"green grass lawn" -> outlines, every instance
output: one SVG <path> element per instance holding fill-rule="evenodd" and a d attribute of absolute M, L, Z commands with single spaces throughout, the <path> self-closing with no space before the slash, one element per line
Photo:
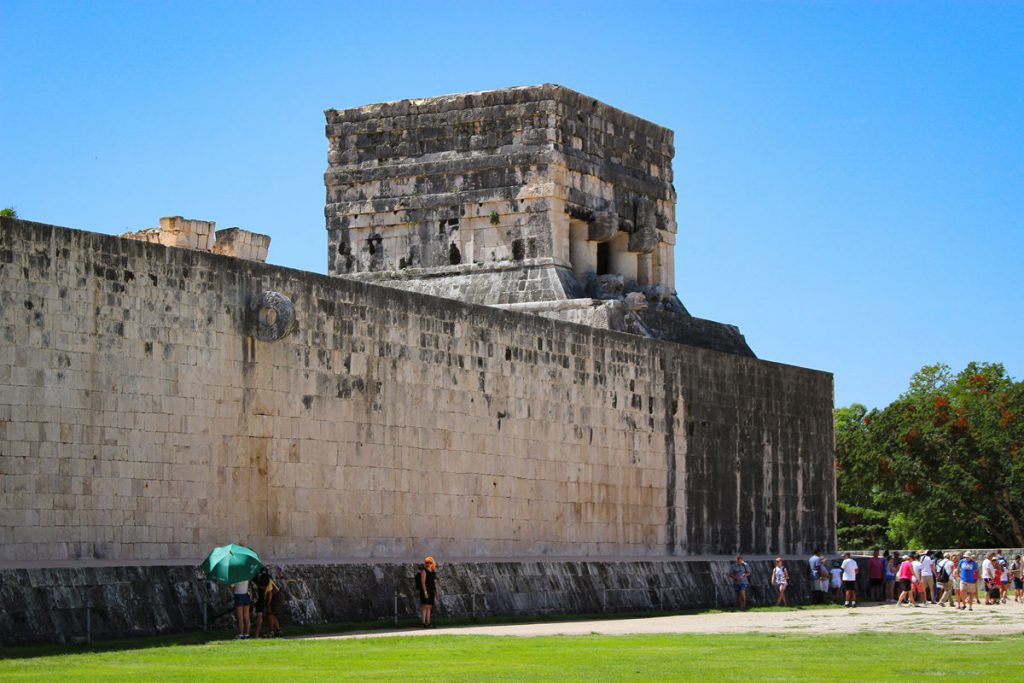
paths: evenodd
<path fill-rule="evenodd" d="M 983 637 L 957 640 L 927 634 L 862 634 L 813 636 L 781 634 L 509 637 L 463 636 L 392 637 L 352 640 L 297 640 L 225 641 L 124 650 L 0 659 L 0 680 L 7 681 L 228 681 L 232 682 L 353 680 L 362 681 L 587 681 L 765 681 L 788 680 L 823 681 L 872 681 L 907 679 L 924 675 L 991 682 L 1024 679 L 1024 636 Z"/>

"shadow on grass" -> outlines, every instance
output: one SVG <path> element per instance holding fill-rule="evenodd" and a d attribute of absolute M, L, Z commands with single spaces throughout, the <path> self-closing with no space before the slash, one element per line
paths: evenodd
<path fill-rule="evenodd" d="M 206 631 L 194 631 L 83 643 L 0 646 L 0 659 L 14 659 L 179 646 L 234 640 L 236 632 L 233 628 L 219 628 Z M 572 614 L 543 614 L 477 617 L 459 617 L 435 619 L 437 624 L 444 627 L 594 621 L 604 621 L 675 616 L 688 616 L 727 613 L 737 611 L 733 609 L 693 609 L 667 612 L 607 612 Z M 419 618 L 402 618 L 397 624 L 391 619 L 360 622 L 336 622 L 320 624 L 293 625 L 282 627 L 285 637 L 293 638 L 361 632 L 420 628 Z M 746 612 L 788 612 L 833 609 L 839 605 L 826 604 L 785 607 L 765 606 L 747 608 Z"/>

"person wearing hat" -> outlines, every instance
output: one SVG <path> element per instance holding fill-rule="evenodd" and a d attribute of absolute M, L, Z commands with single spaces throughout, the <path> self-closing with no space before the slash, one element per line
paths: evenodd
<path fill-rule="evenodd" d="M 785 591 L 789 581 L 789 576 L 788 569 L 784 566 L 782 557 L 775 557 L 775 566 L 772 573 L 772 582 L 776 587 L 778 591 L 778 596 L 776 606 L 782 605 L 789 606 L 785 595 Z"/>
<path fill-rule="evenodd" d="M 425 557 L 423 566 L 419 571 L 417 577 L 417 585 L 419 589 L 421 604 L 421 624 L 423 628 L 433 628 L 431 621 L 432 608 L 435 602 L 436 594 L 436 570 L 437 566 L 436 562 L 432 556 Z"/>
<path fill-rule="evenodd" d="M 965 604 L 968 611 L 973 611 L 972 605 L 975 597 L 978 567 L 977 563 L 974 559 L 974 553 L 968 550 L 960 561 L 958 566 L 959 572 L 961 599 L 961 605 L 959 609 L 963 610 Z"/>

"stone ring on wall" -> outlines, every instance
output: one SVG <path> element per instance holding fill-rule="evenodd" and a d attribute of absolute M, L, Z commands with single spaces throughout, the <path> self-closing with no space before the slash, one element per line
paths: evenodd
<path fill-rule="evenodd" d="M 254 336 L 262 342 L 271 342 L 279 340 L 291 333 L 295 319 L 294 305 L 289 298 L 279 292 L 265 291 L 255 296 L 250 303 L 250 311 L 252 315 L 250 327 Z"/>

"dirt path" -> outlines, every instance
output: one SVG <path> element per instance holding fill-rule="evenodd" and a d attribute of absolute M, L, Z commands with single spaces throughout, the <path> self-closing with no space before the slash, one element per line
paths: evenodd
<path fill-rule="evenodd" d="M 321 637 L 331 639 L 343 639 L 400 636 L 467 635 L 519 636 L 573 635 L 599 634 L 610 635 L 682 633 L 735 633 L 758 632 L 805 634 L 828 634 L 873 631 L 957 634 L 957 636 L 1019 634 L 1024 633 L 1024 603 L 1011 602 L 1000 606 L 975 606 L 972 612 L 929 605 L 921 608 L 872 605 L 850 609 L 738 612 L 596 621 L 478 626 L 367 632 Z"/>

